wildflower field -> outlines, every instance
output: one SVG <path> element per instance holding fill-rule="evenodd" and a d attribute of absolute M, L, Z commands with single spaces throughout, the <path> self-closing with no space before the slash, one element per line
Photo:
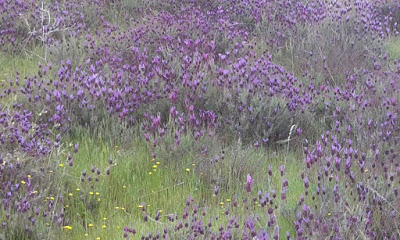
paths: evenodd
<path fill-rule="evenodd" d="M 396 0 L 78 0 L 0 0 L 0 240 L 82 239 L 103 240 L 134 239 L 276 239 L 361 239 L 400 239 L 400 48 L 400 2 Z"/>

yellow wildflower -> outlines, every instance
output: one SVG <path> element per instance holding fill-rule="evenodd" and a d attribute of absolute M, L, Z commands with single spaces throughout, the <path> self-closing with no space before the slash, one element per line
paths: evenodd
<path fill-rule="evenodd" d="M 68 230 L 72 230 L 72 227 L 70 226 L 64 226 L 64 229 Z"/>

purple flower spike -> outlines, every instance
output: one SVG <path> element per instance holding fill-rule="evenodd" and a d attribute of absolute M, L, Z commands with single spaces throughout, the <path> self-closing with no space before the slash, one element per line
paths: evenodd
<path fill-rule="evenodd" d="M 251 186 L 254 182 L 254 181 L 251 177 L 249 173 L 247 176 L 246 186 L 246 190 L 247 192 L 251 192 Z"/>

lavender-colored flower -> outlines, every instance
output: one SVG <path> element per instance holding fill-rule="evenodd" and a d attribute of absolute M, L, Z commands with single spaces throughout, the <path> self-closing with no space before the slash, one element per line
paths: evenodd
<path fill-rule="evenodd" d="M 219 186 L 215 185 L 214 188 L 214 195 L 218 195 L 219 191 Z"/>
<path fill-rule="evenodd" d="M 254 182 L 255 181 L 251 178 L 250 174 L 247 175 L 246 186 L 246 190 L 247 192 L 251 192 L 251 186 Z"/>

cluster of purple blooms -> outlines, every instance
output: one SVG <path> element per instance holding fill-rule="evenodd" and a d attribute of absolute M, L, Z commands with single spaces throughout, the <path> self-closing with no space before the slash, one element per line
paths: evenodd
<path fill-rule="evenodd" d="M 257 147 L 268 147 L 291 136 L 304 153 L 304 162 L 300 180 L 304 182 L 305 193 L 299 200 L 294 222 L 295 235 L 286 234 L 287 239 L 350 239 L 359 234 L 369 239 L 395 239 L 399 229 L 400 145 L 400 59 L 391 62 L 386 55 L 377 53 L 361 69 L 342 69 L 344 81 L 317 81 L 310 68 L 300 77 L 283 64 L 276 64 L 273 50 L 284 48 L 291 36 L 303 33 L 300 28 L 350 25 L 357 36 L 369 42 L 382 42 L 399 34 L 400 5 L 394 1 L 337 1 L 305 0 L 273 1 L 269 0 L 227 1 L 167 1 L 156 14 L 139 8 L 140 20 L 128 14 L 122 17 L 132 24 L 120 27 L 107 12 L 107 8 L 124 6 L 118 1 L 56 1 L 43 5 L 37 1 L 0 0 L 0 44 L 17 51 L 37 42 L 43 32 L 50 33 L 43 44 L 58 47 L 64 39 L 76 38 L 82 45 L 85 61 L 75 62 L 68 58 L 59 63 L 42 63 L 36 76 L 17 77 L 2 83 L 0 98 L 6 100 L 18 95 L 18 101 L 0 106 L 0 196 L 6 219 L 2 226 L 6 228 L 9 212 L 28 212 L 30 224 L 25 225 L 26 231 L 33 227 L 39 215 L 47 215 L 52 212 L 54 200 L 49 199 L 46 207 L 34 197 L 34 182 L 18 170 L 21 163 L 4 160 L 22 153 L 36 160 L 50 155 L 61 146 L 63 134 L 80 125 L 93 128 L 93 117 L 107 114 L 130 126 L 140 125 L 141 133 L 152 148 L 155 158 L 157 148 L 170 130 L 174 140 L 170 149 L 180 144 L 182 135 L 191 134 L 196 139 L 221 134 L 227 131 Z M 290 187 L 283 165 L 279 170 L 282 180 L 280 192 L 260 192 L 252 197 L 252 187 L 258 183 L 248 175 L 246 189 L 249 195 L 241 198 L 235 196 L 231 205 L 225 207 L 223 216 L 209 216 L 206 210 L 202 210 L 189 198 L 182 216 L 172 215 L 163 232 L 150 233 L 142 239 L 155 239 L 173 237 L 192 239 L 200 236 L 212 239 L 280 239 L 279 222 L 274 212 L 283 210 Z M 319 61 L 327 68 L 328 57 L 309 51 L 304 61 Z M 62 212 L 50 216 L 61 225 L 69 225 Z M 316 122 L 322 123 L 321 131 L 316 133 L 310 131 L 308 126 Z M 136 229 L 126 227 L 124 238 L 136 233 Z M 244 220 L 236 216 L 240 210 L 248 215 Z M 295 134 L 291 133 L 290 126 L 298 122 Z M 51 14 L 52 19 L 42 19 L 45 11 Z M 268 175 L 276 174 L 269 168 Z M 148 215 L 143 207 L 145 221 Z M 265 38 L 262 45 L 257 39 Z M 262 208 L 252 212 L 259 204 Z M 70 154 L 67 159 L 73 164 Z"/>

